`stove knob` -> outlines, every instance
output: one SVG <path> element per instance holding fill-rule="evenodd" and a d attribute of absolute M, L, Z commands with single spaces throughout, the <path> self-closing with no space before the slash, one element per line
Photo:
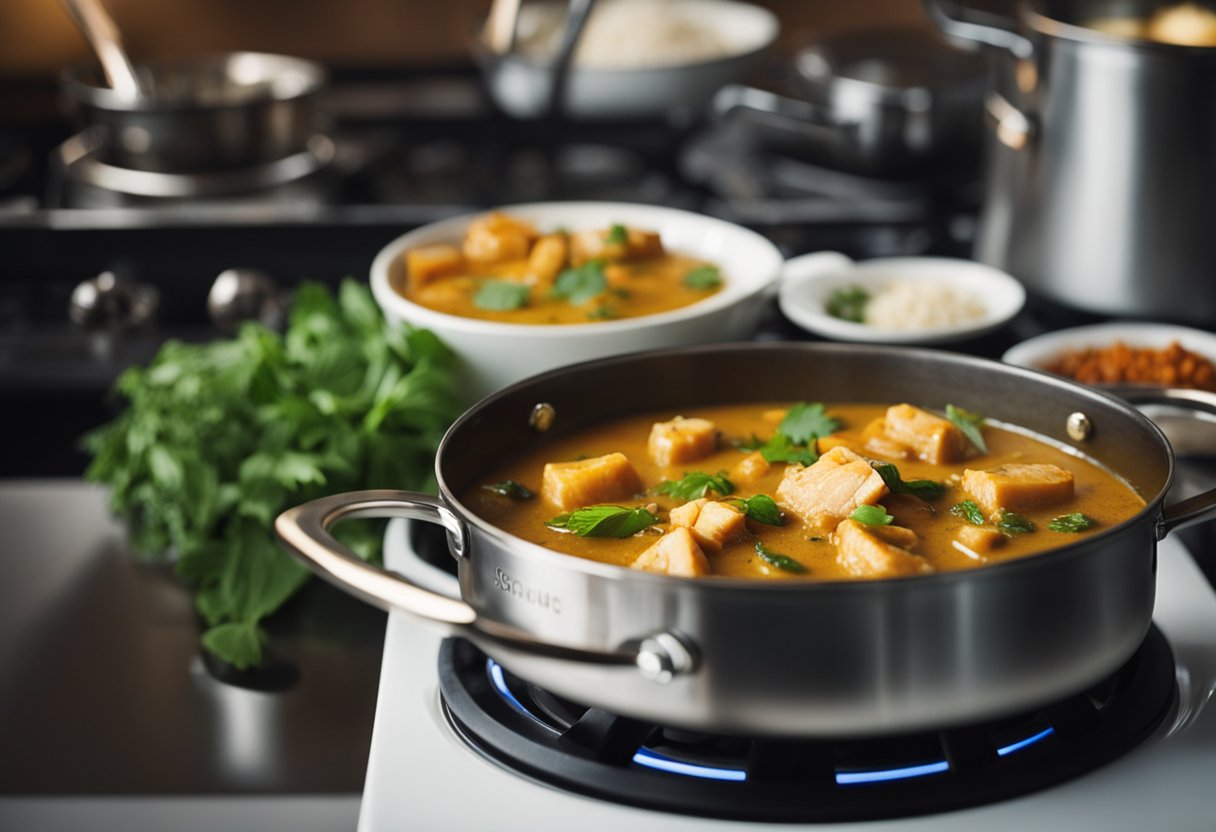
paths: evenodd
<path fill-rule="evenodd" d="M 118 279 L 113 272 L 106 271 L 94 278 L 78 284 L 73 291 L 69 303 L 69 316 L 72 321 L 86 330 L 99 330 L 120 331 L 137 327 L 149 320 L 155 311 L 158 304 L 159 296 L 155 288 L 147 285 L 136 285 Z"/>
<path fill-rule="evenodd" d="M 209 292 L 207 304 L 209 316 L 216 325 L 223 329 L 234 330 L 244 321 L 255 320 L 272 329 L 279 329 L 284 324 L 285 306 L 280 291 L 272 279 L 262 272 L 250 269 L 228 269 L 217 276 Z"/>
<path fill-rule="evenodd" d="M 678 676 L 689 674 L 695 670 L 698 662 L 696 652 L 686 640 L 676 634 L 664 632 L 643 639 L 639 647 L 635 662 L 643 677 L 658 684 L 666 684 Z"/>

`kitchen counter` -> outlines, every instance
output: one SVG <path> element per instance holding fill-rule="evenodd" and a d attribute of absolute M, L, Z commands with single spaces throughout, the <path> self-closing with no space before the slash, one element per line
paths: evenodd
<path fill-rule="evenodd" d="M 105 490 L 73 480 L 0 480 L 0 520 L 7 542 L 0 575 L 0 829 L 104 828 L 149 829 L 279 828 L 296 830 L 353 828 L 365 774 L 383 643 L 384 615 L 316 581 L 268 621 L 270 665 L 267 672 L 238 674 L 205 664 L 198 647 L 199 624 L 188 591 L 165 563 L 141 561 L 127 547 L 123 527 L 107 512 Z"/>

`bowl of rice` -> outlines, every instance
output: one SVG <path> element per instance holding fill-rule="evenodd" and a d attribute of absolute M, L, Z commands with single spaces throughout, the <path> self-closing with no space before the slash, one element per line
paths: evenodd
<path fill-rule="evenodd" d="M 1027 300 L 1024 288 L 1015 278 L 993 267 L 964 259 L 929 257 L 880 258 L 857 262 L 835 253 L 825 252 L 789 260 L 779 293 L 780 309 L 793 323 L 811 333 L 835 340 L 893 344 L 942 344 L 974 338 L 1003 326 L 1019 312 Z"/>

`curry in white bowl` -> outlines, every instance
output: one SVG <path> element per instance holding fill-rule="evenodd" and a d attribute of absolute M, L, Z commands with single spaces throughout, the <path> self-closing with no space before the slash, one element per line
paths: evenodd
<path fill-rule="evenodd" d="M 460 497 L 472 512 L 513 535 L 556 551 L 613 564 L 685 577 L 713 575 L 764 579 L 805 578 L 824 580 L 892 578 L 972 568 L 1055 548 L 1118 524 L 1139 512 L 1146 503 L 1128 484 L 1094 462 L 1010 426 L 988 425 L 980 416 L 949 404 L 942 414 L 909 405 L 770 403 L 695 408 L 686 414 L 649 413 L 582 430 L 496 468 Z"/>

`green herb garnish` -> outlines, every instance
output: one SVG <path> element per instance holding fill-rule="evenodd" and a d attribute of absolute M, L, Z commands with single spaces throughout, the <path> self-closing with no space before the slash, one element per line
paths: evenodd
<path fill-rule="evenodd" d="M 691 269 L 683 278 L 682 282 L 686 287 L 698 290 L 708 290 L 717 288 L 723 283 L 717 267 L 710 265 L 703 265 Z"/>
<path fill-rule="evenodd" d="M 321 284 L 302 284 L 296 292 L 284 335 L 250 323 L 234 338 L 203 344 L 166 343 L 147 367 L 131 367 L 120 376 L 115 389 L 129 404 L 117 418 L 82 440 L 93 456 L 86 478 L 109 486 L 112 509 L 126 517 L 134 549 L 150 554 L 176 552 L 176 572 L 194 588 L 196 609 L 206 625 L 201 642 L 214 655 L 240 669 L 260 663 L 264 638 L 260 622 L 281 607 L 305 582 L 309 573 L 277 545 L 271 528 L 276 516 L 287 508 L 328 494 L 370 488 L 433 489 L 434 452 L 443 432 L 462 410 L 454 354 L 429 331 L 387 326 L 368 288 L 348 279 L 335 296 Z M 362 522 L 339 525 L 336 535 L 363 557 L 377 557 L 384 524 Z"/>
<path fill-rule="evenodd" d="M 715 475 L 694 471 L 685 474 L 682 479 L 675 481 L 664 481 L 654 488 L 654 493 L 670 496 L 687 501 L 705 497 L 708 493 L 712 492 L 722 495 L 728 495 L 734 491 L 734 487 L 727 477 L 725 471 L 720 471 Z"/>
<path fill-rule="evenodd" d="M 813 449 L 793 443 L 784 433 L 779 431 L 763 445 L 759 449 L 764 459 L 769 462 L 793 463 L 808 466 L 817 461 L 818 455 Z"/>
<path fill-rule="evenodd" d="M 786 435 L 795 444 L 808 444 L 814 439 L 828 436 L 840 429 L 840 421 L 827 416 L 825 406 L 820 403 L 810 404 L 801 402 L 792 406 L 779 424 L 778 430 Z"/>
<path fill-rule="evenodd" d="M 951 404 L 946 404 L 946 416 L 981 453 L 987 453 L 988 451 L 981 427 L 984 422 L 984 416 L 955 406 Z"/>
<path fill-rule="evenodd" d="M 920 480 L 904 481 L 898 469 L 893 463 L 885 462 L 871 462 L 872 466 L 880 475 L 892 494 L 908 494 L 926 501 L 931 501 L 944 495 L 947 486 L 936 481 Z"/>
<path fill-rule="evenodd" d="M 546 525 L 554 529 L 567 531 L 582 537 L 599 537 L 622 538 L 629 537 L 658 522 L 658 517 L 643 508 L 631 508 L 608 505 L 599 505 L 581 508 L 546 521 Z"/>
<path fill-rule="evenodd" d="M 483 489 L 507 498 L 517 501 L 524 501 L 532 499 L 535 495 L 530 489 L 512 480 L 506 480 L 501 482 L 482 485 Z"/>
<path fill-rule="evenodd" d="M 850 518 L 862 524 L 881 526 L 890 525 L 894 520 L 893 516 L 887 513 L 884 507 L 880 505 L 860 505 L 850 514 Z"/>
<path fill-rule="evenodd" d="M 626 227 L 622 224 L 613 224 L 605 236 L 604 241 L 606 244 L 623 246 L 628 244 L 628 232 Z"/>
<path fill-rule="evenodd" d="M 523 284 L 502 280 L 487 280 L 482 282 L 473 299 L 473 305 L 480 309 L 492 311 L 502 311 L 518 309 L 526 305 L 530 296 L 530 288 Z"/>
<path fill-rule="evenodd" d="M 866 290 L 856 286 L 839 288 L 832 292 L 825 306 L 827 313 L 831 316 L 856 323 L 864 323 L 866 307 L 871 296 Z"/>
<path fill-rule="evenodd" d="M 808 571 L 804 565 L 797 561 L 784 555 L 772 552 L 766 548 L 762 542 L 755 543 L 755 551 L 765 562 L 777 568 L 788 572 L 800 574 Z"/>
<path fill-rule="evenodd" d="M 609 305 L 603 305 L 593 310 L 586 315 L 589 320 L 608 320 L 617 317 L 617 313 L 615 308 Z"/>
<path fill-rule="evenodd" d="M 1036 529 L 1034 525 L 1030 520 L 1015 513 L 1002 509 L 998 515 L 996 524 L 998 529 L 1007 536 L 1012 536 L 1019 534 L 1032 532 Z"/>
<path fill-rule="evenodd" d="M 763 494 L 757 494 L 745 499 L 734 499 L 727 501 L 741 510 L 747 518 L 766 525 L 781 526 L 785 523 L 784 515 L 771 497 Z"/>
<path fill-rule="evenodd" d="M 591 260 L 581 266 L 564 270 L 558 275 L 550 292 L 551 297 L 567 300 L 571 305 L 580 305 L 602 294 L 607 288 L 607 279 L 603 270 L 603 260 Z"/>
<path fill-rule="evenodd" d="M 982 512 L 976 503 L 971 500 L 966 500 L 951 506 L 950 514 L 961 517 L 973 525 L 984 525 L 986 521 Z"/>
<path fill-rule="evenodd" d="M 1078 533 L 1093 528 L 1098 522 L 1082 513 L 1074 513 L 1053 518 L 1049 523 L 1049 530 L 1065 533 Z"/>

